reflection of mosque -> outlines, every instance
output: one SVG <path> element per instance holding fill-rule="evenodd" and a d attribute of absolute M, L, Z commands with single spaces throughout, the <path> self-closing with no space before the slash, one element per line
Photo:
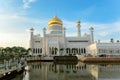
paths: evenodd
<path fill-rule="evenodd" d="M 66 63 L 66 65 L 60 64 L 58 65 L 57 63 L 57 65 L 51 62 L 39 62 L 35 63 L 31 63 L 29 64 L 30 68 L 30 71 L 27 71 L 25 77 L 26 75 L 26 79 L 24 80 L 30 80 L 28 79 L 33 80 L 119 80 L 120 78 L 119 73 L 120 75 L 120 65 L 109 65 L 111 64 L 107 65 L 109 64 L 96 65 L 92 65 L 84 64 L 80 62 L 76 65 L 71 64 L 67 65 Z"/>
<path fill-rule="evenodd" d="M 115 65 L 116 64 L 112 65 L 114 64 L 103 64 L 101 65 L 91 65 L 91 67 L 90 71 L 92 75 L 94 78 L 93 80 L 120 80 L 120 74 L 119 76 L 120 72 L 120 65 L 119 64 Z"/>
<path fill-rule="evenodd" d="M 42 63 L 36 63 L 30 64 L 30 69 L 32 69 L 28 72 L 29 74 L 29 78 L 32 80 L 39 80 L 37 79 L 46 80 L 74 80 L 72 79 L 77 80 L 79 79 L 84 80 L 89 80 L 87 79 L 91 80 L 91 76 L 92 77 L 88 70 L 89 68 L 86 64 L 80 63 L 79 63 L 76 65 L 71 64 L 67 65 L 68 64 L 64 65 L 61 65 L 63 64 L 58 65 L 51 63 L 45 62 L 47 63 L 40 62 Z"/>

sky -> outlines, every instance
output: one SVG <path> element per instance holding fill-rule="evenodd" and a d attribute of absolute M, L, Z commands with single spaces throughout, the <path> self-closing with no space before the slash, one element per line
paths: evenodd
<path fill-rule="evenodd" d="M 81 21 L 81 26 L 82 36 L 85 33 L 89 34 L 89 27 L 94 27 L 94 35 L 95 41 L 99 40 L 104 41 L 110 41 L 111 38 L 114 38 L 116 40 L 120 40 L 120 8 L 120 0 L 0 0 L 0 45 L 1 47 L 5 47 L 10 46 L 10 47 L 15 46 L 20 46 L 28 48 L 29 46 L 29 35 L 30 37 L 29 30 L 32 26 L 35 30 L 34 34 L 40 34 L 42 37 L 42 30 L 44 27 L 48 28 L 48 21 L 56 15 L 63 21 L 63 26 L 66 27 L 66 35 L 69 36 L 76 36 L 77 34 L 76 29 L 76 21 L 79 20 Z"/>

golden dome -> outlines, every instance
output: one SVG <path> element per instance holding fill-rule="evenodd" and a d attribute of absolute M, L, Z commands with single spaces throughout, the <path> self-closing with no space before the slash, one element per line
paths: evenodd
<path fill-rule="evenodd" d="M 54 24 L 58 24 L 62 26 L 63 25 L 61 20 L 56 16 L 55 17 L 51 19 L 48 23 L 48 26 L 50 26 Z"/>

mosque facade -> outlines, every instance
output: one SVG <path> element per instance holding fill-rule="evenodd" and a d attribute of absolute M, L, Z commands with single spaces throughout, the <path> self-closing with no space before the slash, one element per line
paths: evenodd
<path fill-rule="evenodd" d="M 93 32 L 94 28 L 92 27 L 89 28 L 89 34 L 84 34 L 82 37 L 81 32 L 81 22 L 79 21 L 76 22 L 77 34 L 77 36 L 71 37 L 67 37 L 66 34 L 66 28 L 62 26 L 64 25 L 62 21 L 63 20 L 61 20 L 56 16 L 54 17 L 53 18 L 49 20 L 48 25 L 48 29 L 44 28 L 43 29 L 43 36 L 37 35 L 34 34 L 34 30 L 32 27 L 30 30 L 30 43 L 31 53 L 29 54 L 34 55 L 51 56 L 69 55 L 74 55 L 79 54 L 77 55 L 85 54 L 86 52 L 86 50 L 87 46 L 92 45 L 90 44 L 94 43 L 94 39 Z"/>

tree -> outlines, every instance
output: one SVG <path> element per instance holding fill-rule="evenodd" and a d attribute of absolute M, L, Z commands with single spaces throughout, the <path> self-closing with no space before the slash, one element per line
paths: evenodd
<path fill-rule="evenodd" d="M 4 52 L 3 49 L 5 48 L 0 47 L 0 55 L 3 56 L 4 56 Z"/>

